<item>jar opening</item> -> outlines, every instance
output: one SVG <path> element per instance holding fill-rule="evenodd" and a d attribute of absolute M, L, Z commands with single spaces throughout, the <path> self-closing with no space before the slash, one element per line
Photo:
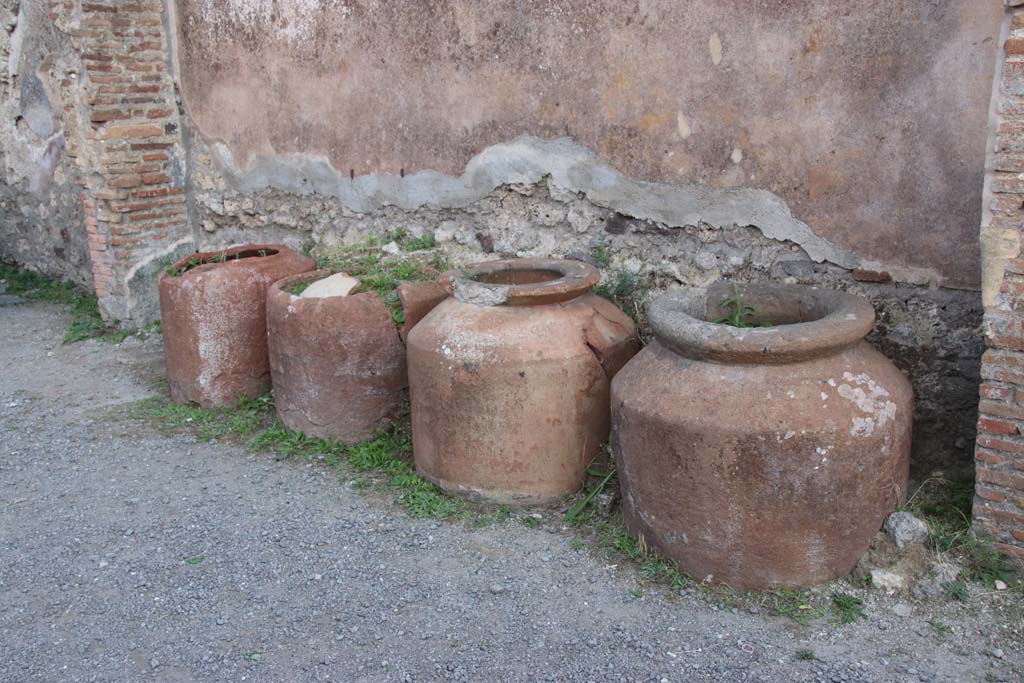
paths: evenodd
<path fill-rule="evenodd" d="M 202 264 L 226 262 L 249 258 L 265 257 L 275 255 L 279 252 L 275 249 L 247 249 L 233 253 L 229 250 L 211 253 L 204 257 L 200 262 Z"/>
<path fill-rule="evenodd" d="M 685 357 L 724 363 L 751 363 L 764 364 L 787 363 L 836 353 L 861 341 L 872 330 L 875 310 L 864 299 L 845 292 L 797 285 L 761 284 L 741 284 L 720 282 L 706 289 L 682 288 L 666 292 L 653 302 L 648 312 L 650 325 L 659 342 Z"/>
<path fill-rule="evenodd" d="M 702 317 L 705 322 L 716 323 L 736 326 L 734 321 L 740 321 L 743 327 L 776 327 L 813 322 L 820 320 L 830 313 L 830 308 L 819 297 L 806 293 L 788 291 L 784 293 L 767 289 L 745 287 L 741 289 L 728 283 L 717 283 L 707 289 L 706 308 Z"/>
<path fill-rule="evenodd" d="M 523 269 L 512 269 L 474 275 L 470 278 L 477 282 L 488 284 L 515 285 L 549 282 L 563 277 L 563 273 L 552 270 L 525 268 Z"/>

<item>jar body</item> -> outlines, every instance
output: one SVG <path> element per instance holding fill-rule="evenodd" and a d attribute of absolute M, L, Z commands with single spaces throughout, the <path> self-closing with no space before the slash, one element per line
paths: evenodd
<path fill-rule="evenodd" d="M 406 383 L 405 349 L 400 340 L 391 312 L 374 292 L 322 298 L 302 298 L 285 291 L 291 286 L 327 277 L 332 271 L 318 271 L 284 279 L 271 287 L 267 299 L 268 346 L 277 415 L 288 428 L 309 435 L 352 444 L 369 438 L 388 425 L 401 409 Z"/>
<path fill-rule="evenodd" d="M 726 363 L 686 357 L 655 340 L 619 372 L 612 385 L 613 437 L 627 527 L 697 580 L 709 578 L 742 590 L 802 586 L 826 581 L 850 572 L 887 516 L 906 493 L 911 440 L 913 396 L 909 382 L 891 362 L 863 340 L 830 354 L 780 364 Z"/>
<path fill-rule="evenodd" d="M 197 403 L 203 407 L 224 407 L 236 405 L 242 398 L 262 395 L 270 389 L 271 382 L 266 335 L 266 294 L 272 282 L 290 275 L 315 269 L 314 261 L 280 245 L 251 245 L 187 257 L 174 265 L 179 268 L 187 266 L 190 259 L 195 258 L 202 264 L 177 276 L 161 273 L 159 283 L 160 304 L 167 373 L 172 400 L 179 403 Z M 233 261 L 235 254 L 243 257 Z M 222 262 L 209 260 L 227 258 Z"/>
<path fill-rule="evenodd" d="M 581 486 L 586 468 L 609 436 L 609 378 L 637 350 L 638 342 L 632 321 L 611 303 L 590 293 L 566 301 L 539 305 L 479 305 L 448 298 L 421 320 L 408 335 L 409 386 L 412 405 L 414 455 L 417 471 L 446 491 L 482 501 L 507 504 L 546 504 L 574 492 Z"/>

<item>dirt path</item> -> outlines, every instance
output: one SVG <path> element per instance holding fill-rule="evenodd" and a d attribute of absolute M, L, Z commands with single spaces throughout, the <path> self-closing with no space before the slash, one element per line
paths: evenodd
<path fill-rule="evenodd" d="M 576 532 L 506 523 L 482 529 L 411 519 L 389 504 L 364 497 L 326 468 L 281 462 L 227 444 L 198 444 L 191 436 L 162 436 L 122 416 L 118 407 L 152 394 L 152 380 L 160 375 L 160 340 L 60 345 L 66 314 L 52 306 L 21 304 L 0 307 L 0 681 L 671 681 L 1024 681 L 1020 617 L 1001 612 L 997 600 L 918 605 L 910 618 L 893 614 L 894 599 L 873 592 L 867 599 L 867 618 L 843 627 L 824 619 L 802 626 L 788 619 L 720 608 L 694 590 L 679 595 L 660 588 L 638 592 L 635 574 L 576 544 Z"/>

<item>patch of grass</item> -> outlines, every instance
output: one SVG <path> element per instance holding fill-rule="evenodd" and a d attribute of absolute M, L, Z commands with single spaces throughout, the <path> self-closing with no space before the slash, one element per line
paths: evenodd
<path fill-rule="evenodd" d="M 759 607 L 764 609 L 770 614 L 789 618 L 799 623 L 804 624 L 824 616 L 826 610 L 824 606 L 816 602 L 809 591 L 798 589 L 775 589 L 748 595 L 757 602 Z"/>
<path fill-rule="evenodd" d="M 532 529 L 538 528 L 541 524 L 542 521 L 540 517 L 536 517 L 531 515 L 527 515 L 520 518 L 521 523 L 525 526 Z"/>
<path fill-rule="evenodd" d="M 591 256 L 596 264 L 601 267 L 607 267 L 611 260 L 611 254 L 607 244 L 602 242 L 595 245 L 591 248 Z"/>
<path fill-rule="evenodd" d="M 935 477 L 925 480 L 913 494 L 902 508 L 918 516 L 928 524 L 930 544 L 940 553 L 946 554 L 964 567 L 960 577 L 964 581 L 976 581 L 992 589 L 997 579 L 1010 584 L 1019 570 L 1012 561 L 983 539 L 974 536 L 971 532 L 971 515 L 974 493 L 974 480 L 949 480 Z M 955 599 L 967 601 L 969 594 L 965 585 L 961 587 L 962 581 L 958 580 L 951 590 L 947 585 L 947 593 Z"/>
<path fill-rule="evenodd" d="M 382 433 L 375 438 L 350 447 L 347 456 L 347 463 L 358 472 L 374 472 L 384 476 L 396 497 L 396 501 L 413 517 L 453 518 L 464 510 L 465 504 L 461 499 L 449 497 L 440 492 L 434 485 L 416 474 L 411 458 L 411 431 L 408 426 L 408 421 L 399 421 L 390 431 Z"/>
<path fill-rule="evenodd" d="M 833 615 L 838 622 L 842 624 L 847 624 L 854 623 L 857 619 L 866 618 L 863 600 L 856 596 L 847 593 L 835 592 L 831 594 L 831 607 Z"/>
<path fill-rule="evenodd" d="M 168 266 L 165 270 L 166 274 L 170 277 L 179 277 L 190 270 L 200 265 L 199 259 L 194 255 L 189 258 L 189 260 L 180 266 L 177 267 L 173 264 Z"/>
<path fill-rule="evenodd" d="M 809 649 L 801 649 L 796 652 L 795 656 L 797 660 L 804 661 L 817 661 L 818 659 L 814 651 Z"/>
<path fill-rule="evenodd" d="M 237 408 L 213 409 L 204 409 L 198 406 L 173 404 L 161 396 L 142 400 L 133 405 L 129 413 L 131 417 L 152 421 L 160 430 L 171 431 L 186 430 L 194 433 L 197 438 L 203 441 L 210 441 L 226 437 L 242 437 L 255 435 L 269 417 L 272 405 L 269 394 L 253 399 L 244 399 Z"/>
<path fill-rule="evenodd" d="M 205 409 L 195 406 L 174 404 L 161 397 L 146 399 L 135 404 L 129 413 L 132 417 L 153 421 L 159 429 L 192 431 L 200 440 L 208 441 L 233 437 L 247 437 L 250 451 L 273 453 L 278 459 L 301 458 L 307 461 L 320 461 L 333 468 L 345 467 L 357 473 L 379 476 L 401 506 L 412 516 L 445 519 L 461 515 L 465 510 L 464 500 L 445 496 L 432 484 L 418 475 L 411 461 L 411 430 L 407 414 L 402 416 L 393 427 L 364 442 L 349 446 L 335 441 L 308 436 L 288 429 L 279 421 L 272 419 L 273 405 L 271 395 L 267 395 L 254 399 L 246 399 L 235 409 Z"/>
<path fill-rule="evenodd" d="M 421 251 L 434 249 L 436 246 L 436 242 L 432 233 L 428 233 L 416 238 L 408 238 L 401 243 L 404 249 L 408 251 Z"/>
<path fill-rule="evenodd" d="M 934 632 L 941 637 L 948 635 L 952 633 L 952 628 L 942 622 L 938 621 L 929 621 L 929 624 Z"/>
<path fill-rule="evenodd" d="M 304 283 L 299 283 L 286 288 L 286 292 L 290 294 L 298 296 L 302 294 L 313 282 L 302 282 Z"/>
<path fill-rule="evenodd" d="M 512 510 L 508 506 L 502 505 L 491 511 L 482 513 L 472 518 L 468 521 L 468 527 L 476 529 L 500 525 L 508 522 L 512 517 Z"/>
<path fill-rule="evenodd" d="M 967 585 L 962 581 L 958 579 L 946 582 L 942 585 L 946 592 L 947 597 L 962 602 L 968 602 L 970 595 Z"/>
<path fill-rule="evenodd" d="M 102 319 L 96 297 L 81 290 L 71 283 L 66 281 L 62 282 L 0 262 L 0 280 L 7 284 L 6 293 L 22 296 L 29 300 L 60 304 L 69 306 L 73 317 L 63 339 L 63 343 L 67 344 L 95 338 L 118 343 L 135 332 L 108 326 Z"/>
<path fill-rule="evenodd" d="M 616 471 L 613 466 L 607 473 L 603 473 L 595 471 L 590 468 L 586 469 L 588 475 L 600 477 L 600 478 L 593 488 L 589 491 L 572 506 L 565 514 L 565 518 L 570 524 L 577 525 L 583 521 L 583 514 L 596 498 L 599 495 L 608 487 L 611 480 L 616 475 Z"/>
<path fill-rule="evenodd" d="M 637 564 L 641 582 L 665 585 L 677 591 L 691 583 L 690 579 L 683 574 L 673 562 L 659 556 L 648 548 L 642 537 L 634 536 L 626 530 L 620 514 L 617 514 L 599 521 L 596 526 L 598 534 L 598 546 L 611 554 L 619 556 Z"/>
<path fill-rule="evenodd" d="M 646 279 L 635 273 L 626 269 L 619 269 L 607 275 L 604 281 L 595 286 L 593 292 L 609 300 L 629 315 L 634 322 L 641 337 L 644 341 L 649 340 L 651 335 L 646 316 L 646 306 L 650 291 L 650 286 Z"/>
<path fill-rule="evenodd" d="M 360 280 L 360 292 L 375 291 L 386 306 L 391 310 L 393 320 L 397 326 L 404 322 L 404 316 L 397 292 L 397 287 L 406 282 L 430 280 L 435 279 L 439 273 L 429 258 L 410 256 L 383 256 L 374 244 L 346 248 L 322 259 L 319 267 L 339 269 Z"/>

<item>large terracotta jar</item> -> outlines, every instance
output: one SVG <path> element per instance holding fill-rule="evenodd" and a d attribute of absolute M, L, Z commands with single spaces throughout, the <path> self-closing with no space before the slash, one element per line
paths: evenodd
<path fill-rule="evenodd" d="M 405 350 L 389 309 L 375 292 L 356 293 L 310 298 L 296 295 L 290 291 L 298 286 L 322 280 L 339 271 L 319 270 L 286 278 L 272 285 L 267 298 L 267 320 L 269 353 L 277 415 L 288 428 L 313 436 L 332 439 L 351 444 L 370 438 L 378 430 L 387 426 L 402 407 L 406 382 Z"/>
<path fill-rule="evenodd" d="M 270 389 L 271 381 L 266 338 L 266 293 L 273 282 L 287 276 L 316 268 L 313 261 L 282 245 L 248 245 L 215 252 L 194 254 L 179 261 L 159 276 L 159 290 L 162 327 L 165 345 L 166 368 L 172 399 L 179 403 L 197 403 L 204 407 L 235 406 L 243 397 L 257 397 Z"/>
<path fill-rule="evenodd" d="M 407 335 L 415 465 L 419 473 L 445 490 L 477 500 L 508 504 L 545 504 L 579 489 L 588 463 L 597 455 L 609 432 L 609 390 L 611 378 L 640 346 L 632 321 L 610 302 L 590 292 L 600 273 L 583 262 L 541 259 L 493 261 L 471 266 L 449 277 L 453 295 L 432 309 Z"/>
<path fill-rule="evenodd" d="M 626 526 L 696 579 L 709 579 L 740 589 L 800 586 L 822 582 L 849 572 L 907 489 L 913 400 L 911 385 L 896 367 L 863 339 L 873 326 L 875 312 L 865 300 L 846 293 L 793 285 L 739 285 L 720 283 L 706 290 L 680 289 L 659 297 L 650 307 L 649 320 L 656 339 L 625 366 L 612 383 L 613 434 Z M 741 318 L 749 324 L 771 323 L 771 327 L 735 327 L 714 322 L 737 310 L 725 301 L 738 298 L 740 306 L 751 305 L 755 313 Z"/>

